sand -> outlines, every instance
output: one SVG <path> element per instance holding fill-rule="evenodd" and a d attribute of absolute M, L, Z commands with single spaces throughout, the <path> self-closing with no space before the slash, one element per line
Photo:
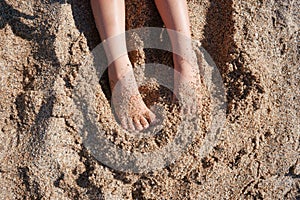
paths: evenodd
<path fill-rule="evenodd" d="M 300 103 L 299 2 L 286 0 L 279 1 L 195 0 L 188 1 L 193 39 L 198 40 L 214 60 L 223 80 L 227 102 L 224 125 L 216 141 L 206 155 L 199 153 L 208 134 L 212 113 L 209 94 L 204 86 L 203 111 L 199 116 L 196 126 L 185 128 L 179 133 L 189 133 L 195 136 L 175 161 L 156 170 L 139 172 L 129 171 L 123 172 L 98 160 L 84 142 L 81 124 L 85 127 L 90 127 L 91 122 L 100 123 L 106 139 L 119 148 L 133 152 L 154 152 L 175 141 L 177 128 L 182 120 L 178 115 L 178 111 L 169 103 L 170 91 L 160 86 L 154 78 L 148 85 L 140 88 L 148 105 L 155 102 L 167 111 L 163 130 L 160 134 L 144 139 L 129 134 L 118 126 L 113 117 L 111 111 L 107 73 L 102 77 L 99 84 L 85 85 L 87 91 L 91 88 L 99 88 L 94 96 L 95 121 L 75 121 L 74 117 L 78 111 L 78 106 L 74 103 L 77 80 L 86 65 L 86 58 L 100 42 L 93 18 L 89 3 L 76 0 L 63 1 L 3 0 L 0 4 L 0 141 L 0 199 L 296 199 L 300 198 Z M 126 1 L 127 30 L 146 26 L 164 27 L 153 2 L 144 0 Z M 134 51 L 129 54 L 134 67 L 136 79 L 141 82 L 147 75 L 147 68 L 140 65 L 153 62 L 172 66 L 172 55 L 168 53 L 152 49 L 141 51 Z M 118 163 L 121 159 L 114 157 L 114 152 L 108 152 L 104 154 Z M 159 163 L 158 157 L 150 157 Z M 147 169 L 150 165 L 140 169 Z M 138 39 L 132 42 L 139 43 Z"/>

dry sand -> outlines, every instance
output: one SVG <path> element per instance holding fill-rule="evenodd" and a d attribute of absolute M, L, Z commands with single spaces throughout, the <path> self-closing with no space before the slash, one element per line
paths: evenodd
<path fill-rule="evenodd" d="M 72 98 L 75 79 L 80 69 L 84 67 L 84 59 L 100 41 L 93 19 L 89 3 L 76 0 L 61 1 L 1 0 L 0 5 L 0 123 L 0 199 L 300 199 L 300 99 L 299 6 L 299 1 L 285 0 L 278 1 L 200 0 L 190 0 L 189 4 L 193 38 L 199 40 L 215 61 L 223 78 L 228 102 L 225 125 L 216 144 L 210 153 L 204 157 L 198 156 L 197 152 L 201 146 L 209 120 L 209 103 L 203 102 L 205 112 L 200 123 L 203 134 L 199 134 L 183 155 L 175 163 L 156 171 L 139 174 L 119 172 L 97 161 L 84 146 L 77 127 L 72 117 L 75 112 Z M 169 117 L 166 132 L 152 141 L 139 141 L 131 138 L 111 124 L 110 106 L 104 94 L 108 92 L 107 77 L 103 76 L 95 105 L 99 119 L 107 132 L 106 137 L 115 144 L 125 149 L 137 148 L 149 151 L 167 144 L 174 138 L 174 129 L 178 121 L 177 115 Z M 131 29 L 146 26 L 162 27 L 163 24 L 152 1 L 140 0 L 126 1 L 127 28 Z M 132 62 L 136 65 L 146 62 L 155 62 L 171 65 L 171 54 L 163 54 L 159 51 L 131 52 Z M 152 87 L 142 88 L 146 96 L 146 102 L 161 96 L 169 96 L 168 92 L 152 83 Z M 137 80 L 144 76 L 145 68 L 135 67 Z"/>

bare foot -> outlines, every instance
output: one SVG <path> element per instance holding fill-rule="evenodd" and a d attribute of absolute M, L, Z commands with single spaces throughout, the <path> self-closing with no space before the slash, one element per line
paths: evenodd
<path fill-rule="evenodd" d="M 201 101 L 202 95 L 201 97 L 200 82 L 200 75 L 197 62 L 194 62 L 193 65 L 189 62 L 183 59 L 176 57 L 175 56 L 174 62 L 175 66 L 174 83 L 174 92 L 173 101 L 178 101 L 179 99 L 183 106 L 183 111 L 186 115 L 188 113 L 193 114 L 201 110 Z"/>
<path fill-rule="evenodd" d="M 110 82 L 110 85 L 112 89 L 112 101 L 115 112 L 117 116 L 120 121 L 123 128 L 129 130 L 136 130 L 141 131 L 149 127 L 150 124 L 154 122 L 155 118 L 154 114 L 145 104 L 138 90 L 137 84 L 135 80 L 131 63 L 127 55 L 121 57 L 116 60 L 110 65 L 108 70 Z"/>

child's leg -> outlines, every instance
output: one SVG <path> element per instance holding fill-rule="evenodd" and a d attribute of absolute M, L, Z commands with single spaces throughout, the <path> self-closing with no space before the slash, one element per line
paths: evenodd
<path fill-rule="evenodd" d="M 110 43 L 105 43 L 105 49 L 109 62 L 112 62 L 108 69 L 110 83 L 113 93 L 113 105 L 120 121 L 122 125 L 125 129 L 136 130 L 134 129 L 141 130 L 148 127 L 150 123 L 154 120 L 155 116 L 147 107 L 143 101 L 139 92 L 133 73 L 132 65 L 130 61 L 127 53 L 126 53 L 120 57 L 116 54 L 116 48 L 121 48 L 126 50 L 126 41 L 124 33 L 125 31 L 125 4 L 124 0 L 91 0 L 91 3 L 97 28 L 103 41 L 114 36 L 118 36 L 118 40 L 117 45 L 112 42 Z M 119 36 L 123 34 L 124 38 Z"/>
<path fill-rule="evenodd" d="M 172 44 L 173 52 L 175 51 L 180 52 L 180 55 L 184 55 L 184 58 L 173 53 L 174 66 L 175 70 L 182 75 L 178 77 L 175 73 L 174 82 L 175 80 L 174 91 L 177 96 L 177 94 L 180 86 L 186 84 L 192 85 L 198 87 L 200 78 L 199 75 L 199 70 L 197 65 L 196 56 L 192 48 L 191 38 L 190 23 L 188 14 L 188 10 L 186 0 L 155 0 L 156 5 L 163 20 L 167 28 L 179 33 L 181 34 L 174 34 L 174 32 L 169 32 L 170 39 Z"/>

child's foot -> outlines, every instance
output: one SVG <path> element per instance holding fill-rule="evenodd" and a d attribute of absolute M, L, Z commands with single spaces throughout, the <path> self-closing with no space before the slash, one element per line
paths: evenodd
<path fill-rule="evenodd" d="M 110 82 L 110 85 L 112 89 L 112 101 L 115 112 L 117 116 L 120 121 L 123 128 L 129 130 L 136 130 L 141 131 L 149 127 L 150 124 L 154 122 L 155 118 L 154 114 L 145 104 L 138 90 L 137 84 L 135 80 L 131 63 L 127 55 L 121 57 L 116 60 L 110 65 L 108 70 Z"/>
<path fill-rule="evenodd" d="M 197 62 L 193 63 L 193 65 L 188 62 L 188 61 L 181 59 L 174 59 L 175 68 L 174 81 L 174 92 L 173 101 L 175 101 L 180 100 L 180 101 L 183 105 L 183 111 L 186 115 L 188 113 L 193 114 L 201 110 L 201 100 L 200 75 Z"/>

